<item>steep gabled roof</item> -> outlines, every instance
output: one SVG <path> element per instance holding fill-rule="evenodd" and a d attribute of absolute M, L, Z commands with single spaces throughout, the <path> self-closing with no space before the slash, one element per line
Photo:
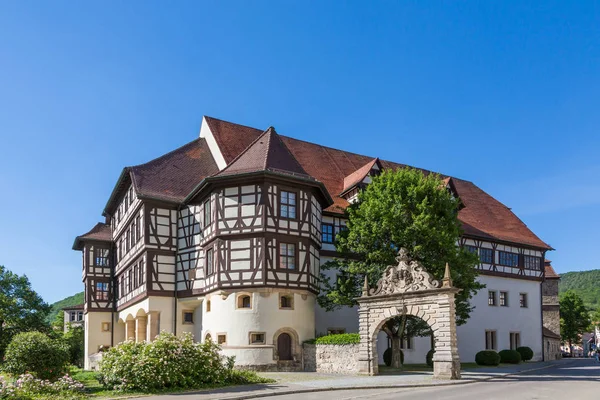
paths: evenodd
<path fill-rule="evenodd" d="M 143 164 L 125 168 L 118 181 L 105 208 L 105 213 L 112 215 L 120 199 L 131 182 L 137 195 L 142 198 L 152 199 L 174 203 L 180 203 L 203 178 L 216 174 L 219 170 L 204 138 L 198 138 L 162 156 Z"/>
<path fill-rule="evenodd" d="M 459 218 L 462 223 L 465 234 L 485 239 L 522 244 L 543 249 L 552 249 L 549 245 L 540 240 L 511 210 L 475 185 L 471 182 L 452 177 L 450 182 L 464 206 L 459 212 Z M 349 203 L 339 195 L 345 187 L 345 179 L 372 162 L 374 157 L 365 156 L 279 135 L 282 141 L 306 173 L 324 184 L 335 203 L 325 209 L 326 212 L 343 213 Z M 205 117 L 222 154 L 228 164 L 232 161 L 264 132 L 256 129 L 211 118 Z M 409 167 L 406 165 L 379 159 L 382 169 L 395 169 Z M 442 178 L 451 178 L 443 175 Z M 427 173 L 431 172 L 419 169 Z"/>
<path fill-rule="evenodd" d="M 297 176 L 310 177 L 287 148 L 273 127 L 270 127 L 259 136 L 243 151 L 220 172 L 216 176 L 220 176 L 261 171 L 272 171 Z"/>
<path fill-rule="evenodd" d="M 112 239 L 112 235 L 110 226 L 104 223 L 98 222 L 92 229 L 86 233 L 82 235 L 76 237 L 72 248 L 75 250 L 81 250 L 83 247 L 83 242 L 88 241 L 95 241 L 110 242 Z"/>
<path fill-rule="evenodd" d="M 375 158 L 349 175 L 344 178 L 343 184 L 343 188 L 341 193 L 344 193 L 351 189 L 364 180 L 366 176 L 370 173 L 376 163 L 378 163 L 378 158 Z"/>

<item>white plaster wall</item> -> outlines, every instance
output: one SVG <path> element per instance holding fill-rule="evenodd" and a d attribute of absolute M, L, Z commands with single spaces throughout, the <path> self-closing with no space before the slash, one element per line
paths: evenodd
<path fill-rule="evenodd" d="M 213 134 L 208 125 L 205 118 L 203 116 L 199 137 L 205 139 L 208 145 L 212 155 L 219 169 L 220 170 L 224 169 L 227 165 L 221 152 L 217 144 Z"/>
<path fill-rule="evenodd" d="M 262 292 L 236 292 L 230 294 L 224 299 L 220 294 L 214 294 L 206 297 L 203 305 L 202 328 L 202 339 L 209 332 L 213 340 L 217 342 L 217 335 L 225 333 L 227 337 L 227 343 L 223 346 L 223 354 L 236 356 L 236 365 L 269 364 L 277 362 L 273 358 L 274 336 L 277 331 L 283 328 L 293 329 L 298 335 L 298 346 L 308 339 L 314 338 L 315 326 L 315 308 L 316 300 L 314 295 L 307 292 L 281 292 L 288 295 L 293 295 L 294 310 L 279 309 L 279 291 L 263 289 Z M 237 295 L 241 293 L 248 294 L 252 299 L 252 309 L 236 309 Z M 250 332 L 265 332 L 266 345 L 250 345 Z M 206 313 L 206 303 L 209 299 L 211 303 L 211 311 Z"/>
<path fill-rule="evenodd" d="M 478 280 L 488 286 L 484 289 L 480 290 L 470 303 L 476 307 L 465 325 L 457 327 L 459 354 L 462 362 L 473 362 L 477 352 L 485 349 L 485 330 L 497 330 L 497 351 L 510 348 L 510 332 L 520 332 L 521 346 L 529 346 L 534 352 L 534 360 L 542 360 L 542 329 L 540 291 L 541 287 L 540 282 L 498 277 L 494 277 L 481 275 Z M 509 307 L 488 306 L 488 290 L 508 291 Z M 528 308 L 519 307 L 519 293 L 527 293 L 528 301 Z"/>
<path fill-rule="evenodd" d="M 357 307 L 343 307 L 334 311 L 329 312 L 322 308 L 316 303 L 315 314 L 315 321 L 316 335 L 323 335 L 327 334 L 328 329 L 334 328 L 337 329 L 344 328 L 347 333 L 357 333 L 359 328 Z M 324 271 L 333 282 L 337 273 L 333 270 Z M 321 265 L 331 260 L 331 257 L 321 257 Z"/>
<path fill-rule="evenodd" d="M 85 352 L 84 363 L 84 368 L 89 370 L 90 366 L 89 357 L 90 355 L 98 352 L 98 348 L 102 345 L 108 347 L 111 345 L 111 334 L 110 330 L 106 332 L 102 332 L 102 323 L 106 322 L 111 323 L 111 312 L 89 312 L 84 316 L 85 326 L 85 331 L 84 348 Z"/>

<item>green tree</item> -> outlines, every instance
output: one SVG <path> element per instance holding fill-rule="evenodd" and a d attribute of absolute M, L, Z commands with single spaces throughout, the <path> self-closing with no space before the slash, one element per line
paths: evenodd
<path fill-rule="evenodd" d="M 32 331 L 37 330 L 46 332 L 50 329 L 45 318 L 51 309 L 36 292 L 32 290 L 29 280 L 25 275 L 20 276 L 10 271 L 3 266 L 0 266 L 0 359 L 2 359 L 7 346 L 15 335 L 21 332 Z"/>
<path fill-rule="evenodd" d="M 398 249 L 405 248 L 411 258 L 420 261 L 435 278 L 443 279 L 446 261 L 450 264 L 454 284 L 463 290 L 456 296 L 456 312 L 458 325 L 466 323 L 472 308 L 469 301 L 476 292 L 485 286 L 476 281 L 478 257 L 457 245 L 461 235 L 461 225 L 457 218 L 460 202 L 445 186 L 439 176 L 434 174 L 425 174 L 418 170 L 408 169 L 388 170 L 373 178 L 373 182 L 358 195 L 358 201 L 347 208 L 348 219 L 347 226 L 336 238 L 336 248 L 345 258 L 323 264 L 321 274 L 322 290 L 318 299 L 320 305 L 328 310 L 333 310 L 341 306 L 356 306 L 355 298 L 360 297 L 365 276 L 372 287 L 377 283 L 387 266 L 394 264 Z M 403 317 L 388 321 L 382 329 L 392 338 L 393 358 L 399 361 L 399 341 L 410 334 L 423 336 L 431 333 L 428 326 L 420 319 Z M 331 272 L 335 272 L 336 278 L 331 280 Z"/>
<path fill-rule="evenodd" d="M 562 340 L 568 343 L 571 349 L 573 341 L 577 342 L 582 334 L 591 328 L 591 319 L 582 299 L 573 291 L 566 291 L 561 297 L 559 301 L 560 311 L 560 327 Z"/>
<path fill-rule="evenodd" d="M 64 334 L 62 338 L 63 341 L 67 347 L 69 352 L 69 364 L 75 365 L 79 367 L 83 367 L 84 355 L 84 330 L 82 326 L 72 326 L 69 322 L 68 324 L 67 330 Z"/>
<path fill-rule="evenodd" d="M 599 327 L 600 329 L 600 308 L 599 308 L 592 312 L 590 316 L 592 325 L 594 327 Z"/>

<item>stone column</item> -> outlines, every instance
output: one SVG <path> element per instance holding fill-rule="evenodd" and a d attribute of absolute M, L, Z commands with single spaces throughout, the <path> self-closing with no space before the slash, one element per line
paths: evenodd
<path fill-rule="evenodd" d="M 133 320 L 129 320 L 125 321 L 125 340 L 135 340 L 136 336 L 135 333 L 136 328 L 135 324 L 135 320 L 131 319 Z"/>
<path fill-rule="evenodd" d="M 146 342 L 152 342 L 159 333 L 159 312 L 149 312 L 147 316 L 147 323 L 146 338 Z"/>
<path fill-rule="evenodd" d="M 460 379 L 460 361 L 458 352 L 455 313 L 454 293 L 440 294 L 438 302 L 438 307 L 435 320 L 436 328 L 434 332 L 435 340 L 435 352 L 433 356 L 434 368 L 434 379 Z"/>
<path fill-rule="evenodd" d="M 373 367 L 373 346 L 369 327 L 370 317 L 370 311 L 368 306 L 364 305 L 360 305 L 358 313 L 359 319 L 359 327 L 360 341 L 358 363 L 358 373 L 362 375 L 372 375 L 377 374 Z M 375 364 L 377 364 L 377 360 L 375 360 Z M 375 353 L 376 358 L 377 353 Z"/>
<path fill-rule="evenodd" d="M 140 316 L 136 317 L 136 342 L 141 342 L 146 340 L 147 322 L 147 317 L 145 316 Z"/>

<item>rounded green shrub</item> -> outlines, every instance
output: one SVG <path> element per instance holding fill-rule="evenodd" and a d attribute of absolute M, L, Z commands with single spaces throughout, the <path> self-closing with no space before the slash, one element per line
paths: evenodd
<path fill-rule="evenodd" d="M 342 334 L 334 334 L 323 336 L 316 338 L 314 342 L 315 344 L 338 345 L 358 344 L 360 341 L 360 335 L 357 333 L 344 333 Z"/>
<path fill-rule="evenodd" d="M 516 349 L 516 351 L 520 353 L 522 362 L 523 361 L 528 361 L 532 359 L 534 355 L 534 353 L 532 349 L 526 346 L 521 346 Z"/>
<path fill-rule="evenodd" d="M 499 365 L 501 360 L 499 355 L 496 351 L 490 350 L 485 350 L 477 353 L 475 358 L 475 362 L 479 365 L 488 366 L 495 366 Z"/>
<path fill-rule="evenodd" d="M 6 351 L 4 363 L 2 367 L 4 371 L 16 376 L 22 374 L 29 373 L 37 378 L 43 379 L 54 380 L 66 374 L 68 362 L 70 357 L 67 347 L 60 341 L 52 339 L 40 332 L 25 332 L 15 335 L 9 344 Z"/>
<path fill-rule="evenodd" d="M 521 361 L 521 355 L 518 351 L 514 350 L 510 350 L 504 349 L 506 350 L 503 350 L 498 353 L 500 357 L 502 363 L 519 364 Z"/>
<path fill-rule="evenodd" d="M 388 367 L 392 365 L 392 348 L 388 348 L 384 351 L 383 358 L 384 362 L 387 367 L 388 365 Z M 404 355 L 401 349 L 400 352 L 400 362 L 402 366 L 404 363 Z"/>
<path fill-rule="evenodd" d="M 250 383 L 254 378 L 259 379 L 251 372 L 241 374 L 234 370 L 234 357 L 223 357 L 219 352 L 220 348 L 215 342 L 209 340 L 202 343 L 194 343 L 192 334 L 186 334 L 179 337 L 169 333 L 163 332 L 151 343 L 127 341 L 105 351 L 99 366 L 98 380 L 107 388 L 119 390 L 132 390 L 151 391 L 167 388 L 198 388 L 213 385 Z"/>
<path fill-rule="evenodd" d="M 436 350 L 432 349 L 427 353 L 426 358 L 426 363 L 429 367 L 433 367 L 433 356 Z"/>

